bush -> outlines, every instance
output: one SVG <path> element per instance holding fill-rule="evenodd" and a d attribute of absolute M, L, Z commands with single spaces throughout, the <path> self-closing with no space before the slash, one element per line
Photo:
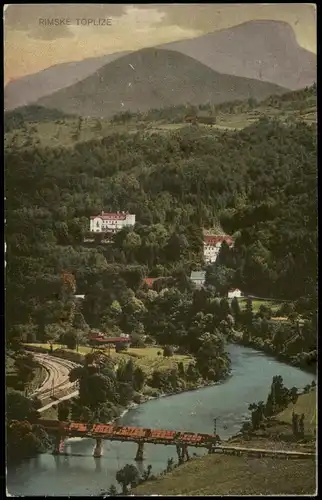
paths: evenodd
<path fill-rule="evenodd" d="M 138 348 L 142 348 L 146 347 L 144 339 L 142 335 L 137 334 L 133 334 L 131 337 L 131 347 Z"/>
<path fill-rule="evenodd" d="M 128 348 L 127 344 L 123 343 L 119 343 L 115 345 L 115 352 L 117 353 L 122 352 L 127 350 Z"/>
<path fill-rule="evenodd" d="M 153 388 L 149 386 L 145 386 L 142 392 L 144 396 L 151 397 L 159 397 L 160 395 L 160 391 L 155 388 Z"/>
<path fill-rule="evenodd" d="M 165 346 L 163 350 L 163 356 L 166 357 L 172 357 L 173 355 L 173 348 L 170 346 Z"/>
<path fill-rule="evenodd" d="M 142 395 L 139 393 L 138 392 L 134 392 L 133 396 L 132 398 L 134 403 L 139 404 L 141 403 L 142 399 Z"/>

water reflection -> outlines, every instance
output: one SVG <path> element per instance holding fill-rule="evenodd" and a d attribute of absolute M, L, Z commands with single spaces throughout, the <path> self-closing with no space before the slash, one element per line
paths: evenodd
<path fill-rule="evenodd" d="M 100 473 L 101 473 L 103 469 L 102 468 L 102 459 L 100 458 L 95 458 L 93 457 L 94 462 L 95 466 L 95 472 Z"/>
<path fill-rule="evenodd" d="M 62 467 L 62 459 L 63 457 L 59 455 L 52 455 L 55 463 L 56 470 L 60 470 Z"/>

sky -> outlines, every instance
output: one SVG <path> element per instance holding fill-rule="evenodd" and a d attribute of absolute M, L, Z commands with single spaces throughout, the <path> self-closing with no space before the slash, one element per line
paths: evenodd
<path fill-rule="evenodd" d="M 204 4 L 197 4 L 78 4 L 7 4 L 4 14 L 4 83 L 22 76 L 40 71 L 48 67 L 65 62 L 75 61 L 121 51 L 138 50 L 142 48 L 199 36 L 214 31 L 230 27 L 247 21 L 260 19 L 285 21 L 293 27 L 298 43 L 303 47 L 316 53 L 316 11 L 315 4 L 295 3 L 279 4 Z M 51 26 L 44 22 L 49 19 L 61 19 L 63 24 Z"/>

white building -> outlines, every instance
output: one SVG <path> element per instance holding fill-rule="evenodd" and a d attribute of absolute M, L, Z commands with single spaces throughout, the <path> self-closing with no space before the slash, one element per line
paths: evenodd
<path fill-rule="evenodd" d="M 224 240 L 230 246 L 232 246 L 233 242 L 232 238 L 230 236 L 222 235 L 220 236 L 204 236 L 204 259 L 206 263 L 212 263 L 216 262 L 221 246 Z"/>
<path fill-rule="evenodd" d="M 228 291 L 228 298 L 231 299 L 236 297 L 237 298 L 243 297 L 243 292 L 242 294 L 241 290 L 237 289 L 232 289 Z"/>
<path fill-rule="evenodd" d="M 111 232 L 115 233 L 127 226 L 134 226 L 136 217 L 134 214 L 130 214 L 126 212 L 106 213 L 102 210 L 101 214 L 94 216 L 90 217 L 90 232 Z"/>
<path fill-rule="evenodd" d="M 196 286 L 199 289 L 203 287 L 205 283 L 205 278 L 206 272 L 204 271 L 192 271 L 191 274 L 190 278 L 191 280 Z"/>

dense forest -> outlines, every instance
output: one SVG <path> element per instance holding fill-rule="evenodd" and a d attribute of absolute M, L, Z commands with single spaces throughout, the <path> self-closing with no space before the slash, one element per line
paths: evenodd
<path fill-rule="evenodd" d="M 273 112 L 281 114 L 292 111 L 294 120 L 294 112 L 309 109 L 311 106 L 316 107 L 316 83 L 311 86 L 300 90 L 290 92 L 280 95 L 272 95 L 263 100 L 259 101 L 252 97 L 248 99 L 234 100 L 227 101 L 217 104 L 205 103 L 193 106 L 192 104 L 167 106 L 159 109 L 151 109 L 144 113 L 128 111 L 114 115 L 112 118 L 112 123 L 125 123 L 131 121 L 140 121 L 144 122 L 163 121 L 167 123 L 180 123 L 184 121 L 186 115 L 207 116 L 217 116 L 221 114 L 228 114 L 257 112 L 259 115 Z"/>
<path fill-rule="evenodd" d="M 8 148 L 5 152 L 6 180 L 7 302 L 7 326 L 9 330 L 17 325 L 32 324 L 43 330 L 45 324 L 52 323 L 59 298 L 66 297 L 61 275 L 64 270 L 72 273 L 76 280 L 75 290 L 88 296 L 84 306 L 85 319 L 91 325 L 101 325 L 109 304 L 120 299 L 118 290 L 125 285 L 130 295 L 136 293 L 144 276 L 172 277 L 185 289 L 191 270 L 202 266 L 202 229 L 221 225 L 225 232 L 233 235 L 235 244 L 232 250 L 223 245 L 218 262 L 208 270 L 213 289 L 222 297 L 232 285 L 255 295 L 295 300 L 302 298 L 314 308 L 316 292 L 317 256 L 316 128 L 302 123 L 286 126 L 276 121 L 263 120 L 241 131 L 226 131 L 213 137 L 191 127 L 165 135 L 140 133 L 132 134 L 116 134 L 99 140 L 77 144 L 72 148 L 27 148 L 18 152 Z M 136 214 L 137 225 L 132 229 L 125 229 L 116 235 L 112 244 L 86 248 L 82 243 L 89 226 L 89 217 L 102 211 L 128 211 Z M 68 316 L 73 305 L 69 304 L 66 311 L 58 313 Z M 100 300 L 93 299 L 93 295 L 102 295 Z M 109 294 L 100 293 L 108 288 Z"/>

